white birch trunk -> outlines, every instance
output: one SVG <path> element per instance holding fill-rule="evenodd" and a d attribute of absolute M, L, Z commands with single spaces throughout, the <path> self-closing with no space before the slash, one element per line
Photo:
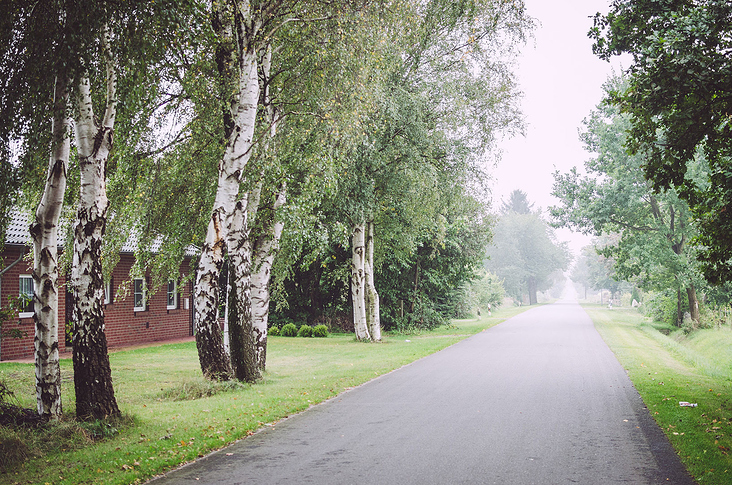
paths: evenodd
<path fill-rule="evenodd" d="M 366 286 L 365 255 L 366 250 L 365 245 L 365 223 L 354 225 L 352 236 L 352 265 L 351 290 L 353 305 L 354 328 L 357 339 L 361 341 L 367 340 L 371 340 L 367 324 L 366 309 Z"/>
<path fill-rule="evenodd" d="M 35 220 L 30 228 L 34 249 L 34 320 L 36 332 L 34 341 L 37 406 L 38 414 L 47 419 L 56 419 L 62 414 L 61 387 L 58 344 L 58 269 L 57 258 L 58 254 L 57 241 L 58 223 L 65 193 L 70 146 L 68 106 L 69 96 L 69 80 L 64 76 L 57 76 L 54 95 L 54 110 L 52 122 L 52 147 L 44 193 L 35 214 Z"/>
<path fill-rule="evenodd" d="M 227 139 L 225 152 L 219 166 L 217 191 L 197 271 L 194 317 L 199 358 L 203 374 L 208 378 L 219 379 L 228 379 L 231 372 L 228 358 L 225 353 L 217 319 L 219 300 L 218 281 L 223 262 L 230 220 L 237 199 L 242 173 L 251 155 L 255 123 L 259 97 L 259 87 L 257 71 L 257 54 L 252 44 L 259 27 L 254 18 L 249 3 L 239 5 L 234 2 L 213 2 L 213 17 L 224 62 L 218 67 L 226 88 L 231 84 L 234 92 L 229 101 L 229 111 L 225 118 L 225 126 Z M 236 37 L 239 43 L 234 42 L 234 24 L 240 27 Z M 233 21 L 233 16 L 238 16 L 238 22 Z"/>
<path fill-rule="evenodd" d="M 254 342 L 255 359 L 260 370 L 264 371 L 266 367 L 267 333 L 270 298 L 269 285 L 271 278 L 271 271 L 278 248 L 284 225 L 278 214 L 279 209 L 286 203 L 286 186 L 284 182 L 276 195 L 273 207 L 273 218 L 263 227 L 254 244 L 252 258 L 251 293 L 251 308 L 252 330 Z"/>
<path fill-rule="evenodd" d="M 229 319 L 229 331 L 231 342 L 231 360 L 235 377 L 239 380 L 252 383 L 261 378 L 261 373 L 256 363 L 254 355 L 254 344 L 251 326 L 251 292 L 250 288 L 251 280 L 251 242 L 249 236 L 248 214 L 246 206 L 247 200 L 238 200 L 232 213 L 230 228 L 227 239 L 230 272 Z"/>
<path fill-rule="evenodd" d="M 373 341 L 381 341 L 380 313 L 379 302 L 379 296 L 375 288 L 373 268 L 374 268 L 374 225 L 373 220 L 369 220 L 367 224 L 366 249 L 365 274 L 366 304 L 366 310 L 367 326 L 370 336 Z"/>
<path fill-rule="evenodd" d="M 77 412 L 78 417 L 99 419 L 119 413 L 112 385 L 105 332 L 103 303 L 104 293 L 101 258 L 102 241 L 106 226 L 106 216 L 109 203 L 106 192 L 106 167 L 113 140 L 113 132 L 116 113 L 116 74 L 110 51 L 108 35 L 106 29 L 103 36 L 107 66 L 107 81 L 106 108 L 100 127 L 95 124 L 89 79 L 82 77 L 78 85 L 76 135 L 80 174 L 80 199 L 74 231 L 74 250 L 72 264 L 71 282 L 74 298 L 74 310 L 73 357 Z"/>

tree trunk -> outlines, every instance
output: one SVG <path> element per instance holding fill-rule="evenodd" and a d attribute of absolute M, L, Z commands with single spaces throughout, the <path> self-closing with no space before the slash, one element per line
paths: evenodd
<path fill-rule="evenodd" d="M 56 419 L 62 414 L 61 387 L 58 344 L 58 266 L 57 229 L 65 192 L 70 148 L 68 109 L 69 93 L 69 80 L 62 74 L 56 78 L 54 97 L 54 109 L 52 121 L 52 147 L 45 189 L 35 215 L 35 220 L 30 229 L 34 250 L 34 263 L 33 278 L 35 287 L 34 306 L 34 320 L 36 332 L 34 341 L 37 406 L 38 413 L 45 419 Z"/>
<path fill-rule="evenodd" d="M 351 289 L 353 308 L 354 328 L 357 339 L 361 341 L 366 340 L 372 340 L 367 327 L 366 304 L 365 296 L 366 290 L 365 259 L 365 222 L 354 226 L 352 236 L 352 266 Z"/>
<path fill-rule="evenodd" d="M 266 367 L 267 333 L 270 298 L 269 286 L 271 278 L 271 271 L 275 257 L 279 247 L 279 243 L 284 225 L 282 221 L 278 216 L 278 211 L 286 202 L 286 185 L 284 182 L 275 196 L 274 202 L 271 208 L 271 215 L 261 227 L 261 231 L 254 242 L 252 257 L 251 294 L 251 315 L 255 357 L 259 371 L 264 371 Z"/>
<path fill-rule="evenodd" d="M 370 219 L 367 224 L 366 251 L 366 258 L 364 267 L 365 271 L 365 285 L 366 311 L 367 327 L 372 341 L 381 341 L 380 311 L 379 304 L 379 296 L 376 290 L 374 282 L 374 224 L 373 219 Z"/>
<path fill-rule="evenodd" d="M 681 289 L 677 289 L 677 306 L 676 325 L 677 327 L 681 327 L 683 323 L 683 303 Z"/>
<path fill-rule="evenodd" d="M 206 377 L 214 379 L 229 379 L 231 374 L 230 363 L 224 350 L 223 341 L 217 320 L 219 297 L 218 280 L 223 260 L 230 220 L 237 198 L 242 174 L 251 154 L 259 94 L 257 66 L 257 54 L 253 41 L 261 25 L 254 21 L 249 3 L 236 6 L 232 1 L 212 2 L 212 23 L 219 40 L 216 56 L 222 87 L 226 147 L 219 169 L 217 190 L 214 204 L 199 262 L 196 284 L 195 311 L 196 340 L 201 368 Z"/>
<path fill-rule="evenodd" d="M 694 322 L 699 323 L 700 319 L 700 315 L 699 304 L 694 284 L 690 284 L 686 289 L 689 305 L 691 318 Z"/>
<path fill-rule="evenodd" d="M 235 377 L 242 381 L 252 383 L 262 377 L 255 358 L 251 321 L 251 243 L 249 238 L 248 215 L 246 209 L 247 202 L 239 199 L 236 203 L 232 214 L 230 228 L 227 238 L 227 244 L 230 266 L 229 319 L 229 327 L 231 358 L 231 362 Z"/>
<path fill-rule="evenodd" d="M 114 394 L 108 356 L 104 322 L 104 289 L 101 259 L 101 245 L 106 226 L 106 215 L 109 203 L 106 193 L 106 169 L 109 153 L 112 147 L 114 122 L 116 114 L 116 77 L 108 47 L 107 32 L 104 36 L 107 59 L 107 100 L 105 114 L 100 127 L 95 125 L 89 79 L 81 78 L 78 88 L 78 117 L 75 122 L 80 173 L 80 201 L 74 231 L 74 249 L 71 280 L 73 291 L 74 306 L 73 359 L 77 417 L 84 419 L 99 419 L 120 413 Z"/>
<path fill-rule="evenodd" d="M 537 303 L 537 286 L 535 277 L 531 276 L 528 280 L 529 305 L 533 305 Z"/>

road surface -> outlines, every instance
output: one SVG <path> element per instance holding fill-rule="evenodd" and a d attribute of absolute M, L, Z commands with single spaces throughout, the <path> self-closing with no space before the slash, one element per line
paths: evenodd
<path fill-rule="evenodd" d="M 580 306 L 570 298 L 551 305 L 537 307 L 451 347 L 352 390 L 154 481 L 152 485 L 189 484 L 496 484 L 500 485 L 619 484 L 693 484 L 660 429 L 656 426 L 625 373 Z"/>

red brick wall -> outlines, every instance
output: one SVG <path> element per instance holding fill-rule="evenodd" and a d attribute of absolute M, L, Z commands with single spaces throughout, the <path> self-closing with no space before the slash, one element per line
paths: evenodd
<path fill-rule="evenodd" d="M 185 337 L 191 335 L 190 319 L 192 310 L 191 291 L 192 287 L 191 283 L 186 283 L 178 288 L 178 308 L 167 310 L 167 287 L 160 288 L 148 298 L 146 311 L 134 312 L 132 284 L 129 280 L 129 272 L 134 262 L 134 256 L 130 254 L 123 254 L 112 276 L 112 302 L 105 306 L 105 331 L 109 347 L 115 347 Z M 26 334 L 22 339 L 4 338 L 0 341 L 0 360 L 6 360 L 30 357 L 34 356 L 34 327 L 32 318 L 22 318 L 3 323 L 3 331 L 17 328 Z M 7 295 L 19 296 L 19 278 L 21 274 L 30 275 L 32 270 L 32 262 L 22 261 L 2 276 L 1 297 L 4 305 L 7 301 Z M 59 279 L 59 351 L 69 350 L 65 345 L 66 299 L 65 279 L 62 275 Z M 6 246 L 3 253 L 4 263 L 1 267 L 5 267 L 15 261 L 20 253 L 20 248 Z M 180 269 L 184 275 L 190 274 L 189 261 L 185 261 Z M 125 296 L 125 285 L 128 289 Z"/>
<path fill-rule="evenodd" d="M 123 254 L 112 275 L 113 299 L 111 304 L 105 305 L 105 323 L 108 346 L 112 347 L 185 337 L 191 335 L 190 328 L 190 320 L 192 309 L 190 297 L 191 293 L 191 284 L 187 283 L 178 288 L 178 308 L 167 310 L 167 285 L 160 288 L 148 298 L 146 311 L 134 312 L 133 286 L 129 278 L 129 272 L 134 262 L 133 255 Z M 189 270 L 188 260 L 181 267 L 182 274 L 189 275 Z M 119 286 L 126 281 L 127 291 Z M 188 300 L 188 307 L 186 310 L 186 300 Z M 147 283 L 151 282 L 148 276 Z M 152 291 L 148 286 L 148 292 Z"/>

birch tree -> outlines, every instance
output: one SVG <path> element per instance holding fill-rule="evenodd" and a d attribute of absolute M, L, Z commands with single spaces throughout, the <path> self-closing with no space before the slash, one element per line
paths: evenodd
<path fill-rule="evenodd" d="M 30 228 L 30 232 L 33 243 L 34 266 L 33 275 L 35 289 L 34 304 L 34 319 L 36 334 L 34 339 L 37 404 L 38 413 L 46 419 L 57 418 L 62 414 L 61 393 L 61 380 L 58 344 L 58 246 L 58 225 L 65 193 L 70 149 L 69 114 L 69 80 L 66 72 L 62 71 L 55 79 L 52 127 L 52 148 L 49 162 L 47 179 L 41 201 L 35 213 L 35 219 Z"/>
<path fill-rule="evenodd" d="M 101 34 L 102 53 L 106 67 L 106 91 L 103 115 L 98 123 L 95 117 L 89 76 L 80 76 L 77 84 L 75 129 L 80 175 L 80 199 L 74 229 L 74 250 L 70 282 L 73 292 L 73 318 L 74 322 L 73 345 L 74 379 L 78 417 L 99 419 L 120 413 L 114 394 L 104 329 L 104 287 L 101 260 L 101 245 L 106 226 L 109 203 L 106 192 L 106 169 L 113 142 L 114 125 L 117 112 L 117 66 L 111 50 L 109 29 L 105 26 Z"/>

